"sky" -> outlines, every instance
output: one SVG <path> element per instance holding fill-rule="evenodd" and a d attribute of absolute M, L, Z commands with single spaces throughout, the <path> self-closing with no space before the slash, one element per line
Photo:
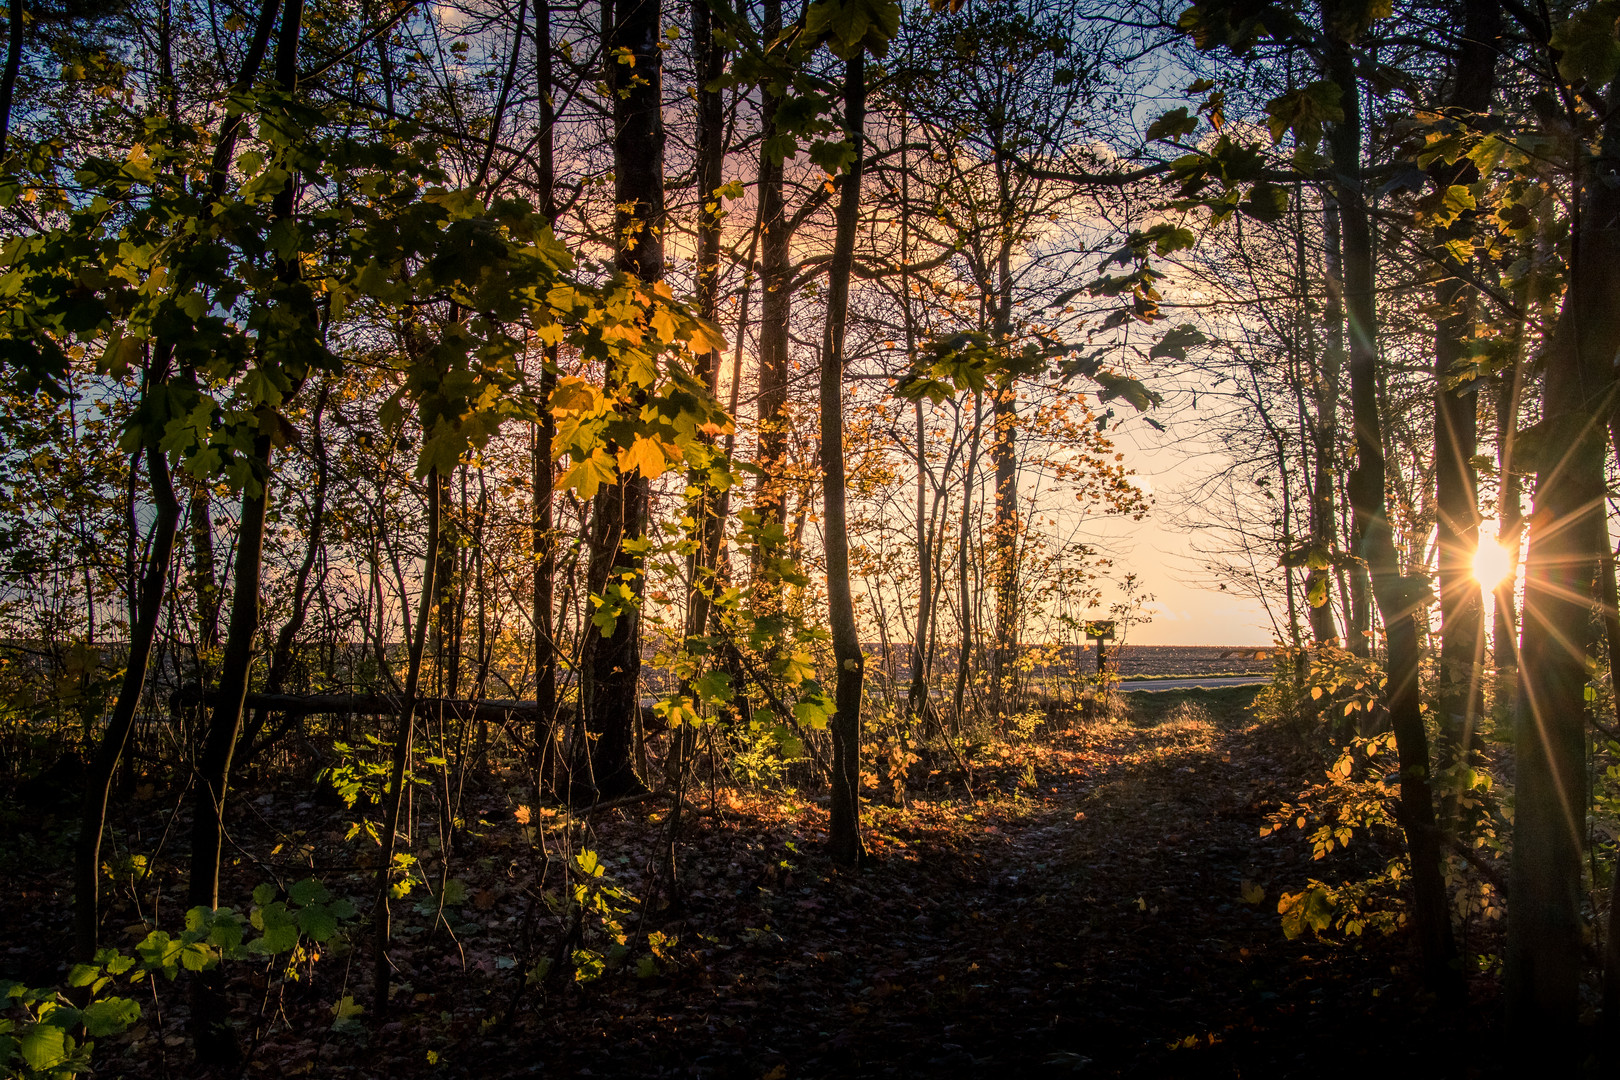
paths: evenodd
<path fill-rule="evenodd" d="M 1115 518 L 1097 523 L 1094 531 L 1115 559 L 1114 576 L 1135 572 L 1152 601 L 1145 607 L 1152 621 L 1130 628 L 1128 639 L 1132 644 L 1248 646 L 1273 644 L 1275 636 L 1272 622 L 1260 602 L 1222 590 L 1194 551 L 1194 535 L 1175 522 L 1176 493 L 1218 460 L 1213 450 L 1200 438 L 1196 416 L 1169 416 L 1161 417 L 1169 429 L 1162 435 L 1139 423 L 1126 423 L 1114 433 L 1115 442 L 1138 481 L 1154 495 L 1154 506 L 1141 522 Z M 1116 589 L 1104 598 L 1105 605 L 1120 598 Z"/>

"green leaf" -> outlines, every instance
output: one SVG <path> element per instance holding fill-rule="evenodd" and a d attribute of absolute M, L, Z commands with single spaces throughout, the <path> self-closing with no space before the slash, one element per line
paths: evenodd
<path fill-rule="evenodd" d="M 1320 142 L 1324 123 L 1336 122 L 1344 120 L 1341 88 L 1333 82 L 1320 80 L 1279 96 L 1267 102 L 1268 126 L 1273 144 L 1278 144 L 1289 131 L 1295 132 L 1296 144 L 1313 145 Z"/>
<path fill-rule="evenodd" d="M 1154 359 L 1169 358 L 1184 360 L 1189 349 L 1205 344 L 1210 340 L 1191 323 L 1185 323 L 1169 330 L 1150 350 L 1149 356 Z"/>
<path fill-rule="evenodd" d="M 1596 88 L 1609 83 L 1620 70 L 1620 42 L 1616 36 L 1616 15 L 1620 5 L 1602 0 L 1580 10 L 1554 29 L 1550 45 L 1561 53 L 1558 63 L 1559 73 L 1570 81 L 1585 81 Z"/>
<path fill-rule="evenodd" d="M 1269 223 L 1280 220 L 1288 210 L 1289 196 L 1285 188 L 1267 182 L 1259 182 L 1250 189 L 1249 197 L 1239 204 L 1239 210 L 1246 215 L 1262 222 Z"/>
<path fill-rule="evenodd" d="M 815 671 L 813 659 L 806 652 L 798 651 L 777 658 L 771 662 L 771 671 L 790 685 L 796 685 L 814 677 Z"/>
<path fill-rule="evenodd" d="M 299 935 L 299 927 L 296 919 L 282 902 L 275 902 L 256 911 L 252 917 L 254 926 L 262 931 L 262 936 L 249 944 L 249 950 L 262 955 L 274 955 L 289 951 L 296 946 Z"/>
<path fill-rule="evenodd" d="M 693 690 L 700 700 L 712 704 L 724 704 L 732 700 L 731 676 L 724 672 L 709 672 L 693 682 Z"/>
<path fill-rule="evenodd" d="M 1150 141 L 1171 141 L 1193 133 L 1198 127 L 1198 119 L 1191 115 L 1186 107 L 1179 107 L 1163 114 L 1147 127 L 1146 138 Z"/>
<path fill-rule="evenodd" d="M 94 1001 L 83 1010 L 81 1016 L 87 1034 L 94 1039 L 121 1033 L 138 1020 L 141 1014 L 140 1006 L 134 1001 L 126 998 L 113 997 Z"/>
<path fill-rule="evenodd" d="M 311 878 L 303 880 L 289 887 L 289 896 L 292 902 L 301 906 L 306 906 L 312 904 L 323 904 L 331 900 L 331 893 L 319 880 Z"/>
<path fill-rule="evenodd" d="M 613 457 L 599 447 L 591 451 L 588 457 L 577 461 L 558 481 L 559 488 L 577 490 L 580 499 L 592 500 L 602 484 L 613 482 L 617 474 Z"/>
<path fill-rule="evenodd" d="M 165 931 L 153 930 L 135 948 L 135 952 L 141 959 L 143 966 L 150 972 L 161 974 L 170 981 L 176 977 L 179 967 L 179 956 L 183 943 L 172 939 Z"/>
<path fill-rule="evenodd" d="M 313 904 L 302 908 L 297 912 L 296 919 L 299 931 L 315 943 L 323 943 L 331 938 L 338 930 L 338 920 L 330 909 L 320 904 Z"/>
<path fill-rule="evenodd" d="M 835 175 L 848 169 L 856 160 L 856 151 L 852 142 L 844 141 L 814 140 L 811 145 L 808 152 L 811 161 L 823 169 L 826 173 Z"/>
<path fill-rule="evenodd" d="M 55 1069 L 67 1060 L 75 1044 L 64 1029 L 47 1023 L 37 1023 L 24 1030 L 18 1039 L 18 1047 L 23 1060 L 30 1068 L 44 1072 Z"/>
<path fill-rule="evenodd" d="M 831 717 L 836 713 L 836 703 L 817 687 L 814 693 L 807 694 L 793 706 L 794 717 L 799 723 L 813 730 L 825 730 Z"/>

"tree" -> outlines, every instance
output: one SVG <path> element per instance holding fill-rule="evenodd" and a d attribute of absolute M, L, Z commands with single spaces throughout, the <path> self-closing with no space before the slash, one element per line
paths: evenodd
<path fill-rule="evenodd" d="M 593 510 L 590 581 L 592 594 L 608 601 L 586 630 L 588 662 L 581 685 L 582 709 L 593 744 L 590 753 L 591 777 L 599 798 L 612 798 L 645 788 L 633 767 L 634 738 L 640 711 L 641 624 L 640 619 L 648 487 L 646 474 L 627 470 L 598 494 Z M 627 0 L 615 9 L 609 48 L 613 57 L 615 194 L 615 266 L 650 290 L 662 280 L 664 272 L 664 214 L 661 20 L 660 0 Z M 609 394 L 628 392 L 633 403 L 639 395 L 628 372 L 610 366 L 605 379 Z M 601 617 L 613 614 L 607 630 Z"/>

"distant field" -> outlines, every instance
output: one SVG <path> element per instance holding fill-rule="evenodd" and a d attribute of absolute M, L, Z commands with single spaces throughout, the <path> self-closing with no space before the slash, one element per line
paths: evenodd
<path fill-rule="evenodd" d="M 1254 674 L 1269 673 L 1272 667 L 1271 648 L 1216 646 L 1171 646 L 1125 645 L 1117 652 L 1121 677 L 1146 676 L 1192 676 L 1226 674 Z M 1095 652 L 1087 652 L 1084 659 L 1095 664 Z"/>

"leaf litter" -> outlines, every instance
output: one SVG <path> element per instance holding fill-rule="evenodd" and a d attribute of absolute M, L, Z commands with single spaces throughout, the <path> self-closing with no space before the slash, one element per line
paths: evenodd
<path fill-rule="evenodd" d="M 825 801 L 790 789 L 703 789 L 685 813 L 673 891 L 667 885 L 668 804 L 648 800 L 595 813 L 574 841 L 599 854 L 602 881 L 620 893 L 615 926 L 638 961 L 588 980 L 535 977 L 537 964 L 558 953 L 567 920 L 543 902 L 573 852 L 546 839 L 579 831 L 565 812 L 529 806 L 516 782 L 477 795 L 478 820 L 448 864 L 426 845 L 421 867 L 440 898 L 407 906 L 393 950 L 397 990 L 387 1022 L 374 1027 L 364 1012 L 363 949 L 310 966 L 306 980 L 283 985 L 271 1022 L 256 1021 L 246 1001 L 270 988 L 263 975 L 239 974 L 237 1021 L 252 1036 L 243 1076 L 693 1076 L 730 1078 L 968 1076 L 1011 1067 L 1037 1075 L 1202 1076 L 1346 1076 L 1409 1061 L 1438 1075 L 1490 1075 L 1477 1033 L 1495 1017 L 1491 1004 L 1443 1017 L 1418 987 L 1405 940 L 1286 941 L 1275 902 L 1310 873 L 1311 847 L 1301 833 L 1259 836 L 1268 814 L 1321 775 L 1322 761 L 1283 730 L 1255 723 L 1245 707 L 1253 689 L 1123 695 L 1112 717 L 1045 731 L 1028 743 L 983 751 L 971 784 L 906 795 L 904 806 L 866 803 L 867 866 L 852 872 L 824 860 Z M 4 909 L 8 967 L 38 967 L 64 952 L 69 906 L 65 873 L 23 874 Z M 282 792 L 255 800 L 233 835 L 240 851 L 292 845 L 308 861 L 341 857 L 331 810 Z M 162 1017 L 108 1043 L 98 1072 L 130 1077 L 185 1074 L 184 995 L 170 994 Z M 334 893 L 364 894 L 371 869 L 356 864 L 324 874 Z M 265 860 L 237 859 L 222 894 L 263 873 Z M 1490 985 L 1478 985 L 1476 1002 L 1495 1000 Z"/>

